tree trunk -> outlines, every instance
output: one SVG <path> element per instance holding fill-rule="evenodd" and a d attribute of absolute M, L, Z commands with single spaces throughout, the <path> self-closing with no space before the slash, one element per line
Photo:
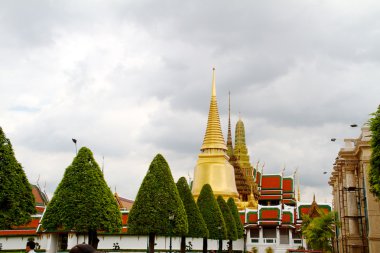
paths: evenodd
<path fill-rule="evenodd" d="M 207 253 L 207 247 L 208 249 L 207 244 L 207 239 L 205 236 L 203 239 L 203 253 Z"/>
<path fill-rule="evenodd" d="M 91 228 L 88 232 L 88 244 L 90 245 L 96 249 L 97 249 L 99 241 L 99 239 L 97 237 L 97 231 L 92 229 Z"/>
<path fill-rule="evenodd" d="M 181 253 L 185 253 L 186 251 L 186 238 L 187 237 L 183 236 L 181 238 L 181 247 L 180 251 Z"/>
<path fill-rule="evenodd" d="M 154 253 L 155 239 L 155 235 L 154 233 L 150 233 L 149 236 L 149 253 Z"/>
<path fill-rule="evenodd" d="M 233 251 L 233 241 L 231 240 L 229 240 L 229 248 L 228 249 L 229 253 L 232 253 Z"/>

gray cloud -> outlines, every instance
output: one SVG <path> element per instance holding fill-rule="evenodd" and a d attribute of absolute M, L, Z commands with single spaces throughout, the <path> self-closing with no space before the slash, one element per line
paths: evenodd
<path fill-rule="evenodd" d="M 0 5 L 0 30 L 2 37 L 0 44 L 0 123 L 13 143 L 18 157 L 32 182 L 39 173 L 52 194 L 64 170 L 72 161 L 74 148 L 71 138 L 77 138 L 79 145 L 91 147 L 100 165 L 105 155 L 107 182 L 122 195 L 133 199 L 152 158 L 158 151 L 165 155 L 176 178 L 187 175 L 195 165 L 205 131 L 211 91 L 211 69 L 215 65 L 218 102 L 224 135 L 227 129 L 228 91 L 231 91 L 233 126 L 240 112 L 246 126 L 247 142 L 253 164 L 259 159 L 266 162 L 266 171 L 277 174 L 286 164 L 286 173 L 290 174 L 298 166 L 305 196 L 310 197 L 317 188 L 323 194 L 322 198 L 330 198 L 326 178 L 321 172 L 330 170 L 340 145 L 329 143 L 331 137 L 343 138 L 358 136 L 360 131 L 347 127 L 352 123 L 363 124 L 379 104 L 379 62 L 380 58 L 378 24 L 380 5 L 374 1 L 354 2 L 349 1 L 315 2 L 286 1 L 280 2 L 241 1 L 235 4 L 228 1 L 192 2 L 154 1 L 98 1 L 89 3 L 82 1 L 53 2 L 49 1 L 2 1 Z"/>

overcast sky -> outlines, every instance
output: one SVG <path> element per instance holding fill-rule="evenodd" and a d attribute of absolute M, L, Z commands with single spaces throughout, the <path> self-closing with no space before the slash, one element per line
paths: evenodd
<path fill-rule="evenodd" d="M 151 161 L 157 153 L 162 153 L 170 165 L 175 181 L 182 176 L 192 176 L 205 132 L 211 92 L 212 67 L 216 68 L 217 99 L 225 139 L 227 132 L 228 108 L 228 92 L 231 91 L 231 119 L 234 128 L 240 114 L 244 122 L 248 148 L 252 163 L 265 162 L 265 173 L 279 173 L 285 165 L 285 175 L 289 175 L 299 167 L 302 200 L 311 201 L 314 192 L 318 201 L 330 201 L 331 189 L 327 183 L 334 159 L 345 138 L 359 137 L 361 127 L 380 103 L 380 3 L 376 1 L 188 1 L 77 1 L 24 1 L 10 0 L 0 2 L 0 125 L 12 142 L 18 161 L 22 164 L 30 182 L 45 187 L 50 198 L 75 155 L 75 147 L 71 139 L 76 137 L 79 147 L 86 146 L 92 150 L 100 167 L 104 156 L 104 172 L 108 185 L 123 197 L 134 199 Z M 352 123 L 358 124 L 360 128 L 349 128 Z M 338 138 L 335 143 L 329 142 L 332 137 Z"/>

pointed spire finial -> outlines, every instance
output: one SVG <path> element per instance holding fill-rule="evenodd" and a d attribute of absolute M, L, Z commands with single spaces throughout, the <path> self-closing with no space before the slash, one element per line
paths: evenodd
<path fill-rule="evenodd" d="M 230 112 L 230 90 L 229 93 L 229 99 L 228 116 L 228 126 L 227 143 L 227 153 L 230 158 L 231 158 L 234 152 L 232 141 L 231 127 Z"/>
<path fill-rule="evenodd" d="M 212 82 L 212 96 L 216 96 L 216 92 L 215 77 L 215 67 L 213 67 L 212 71 L 213 69 Z"/>
<path fill-rule="evenodd" d="M 210 148 L 223 150 L 224 152 L 228 150 L 225 142 L 223 136 L 221 128 L 219 114 L 217 104 L 216 92 L 215 77 L 215 68 L 213 68 L 212 87 L 212 94 L 211 99 L 208 119 L 206 131 L 203 143 L 201 149 L 203 151 Z"/>

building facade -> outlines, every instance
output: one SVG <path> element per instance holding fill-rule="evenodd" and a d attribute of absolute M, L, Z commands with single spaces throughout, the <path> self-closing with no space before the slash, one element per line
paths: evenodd
<path fill-rule="evenodd" d="M 369 164 L 371 153 L 370 143 L 371 135 L 368 125 L 364 125 L 361 129 L 361 135 L 356 139 L 344 139 L 345 147 L 341 148 L 336 159 L 330 179 L 329 183 L 332 188 L 334 209 L 338 214 L 341 225 L 336 231 L 336 235 L 337 239 L 334 244 L 335 252 L 348 253 L 364 253 L 368 252 L 372 253 L 379 252 L 380 246 L 380 203 L 369 190 L 368 176 Z"/>

